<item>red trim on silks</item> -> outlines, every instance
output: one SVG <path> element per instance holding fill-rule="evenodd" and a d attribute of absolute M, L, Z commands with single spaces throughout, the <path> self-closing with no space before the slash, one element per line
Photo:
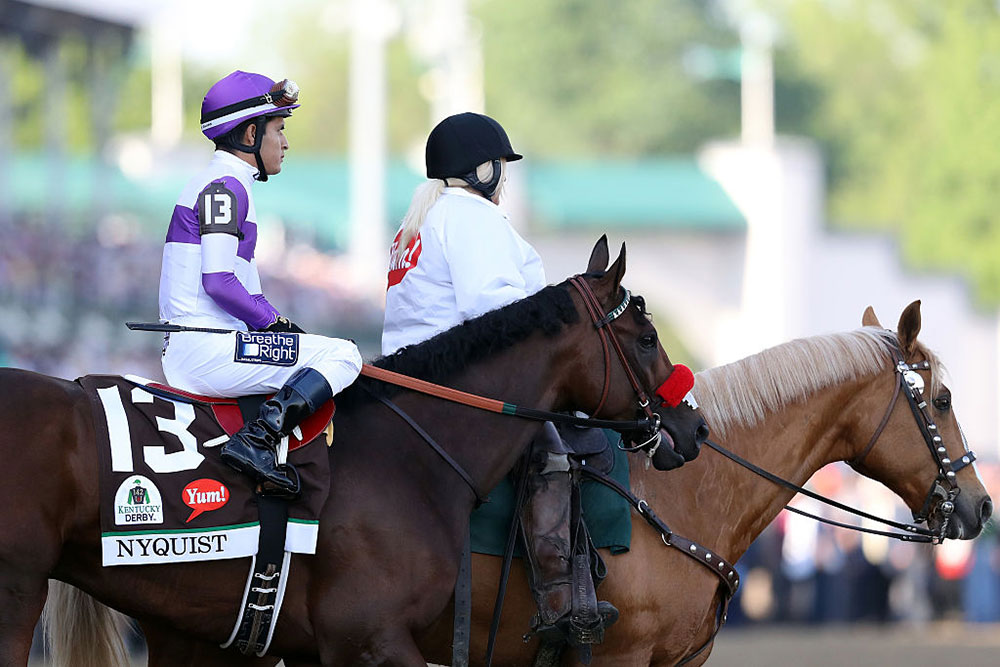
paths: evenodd
<path fill-rule="evenodd" d="M 694 374 L 688 367 L 682 364 L 675 364 L 672 372 L 668 379 L 657 388 L 655 392 L 663 401 L 663 405 L 671 407 L 677 407 L 694 386 Z"/>

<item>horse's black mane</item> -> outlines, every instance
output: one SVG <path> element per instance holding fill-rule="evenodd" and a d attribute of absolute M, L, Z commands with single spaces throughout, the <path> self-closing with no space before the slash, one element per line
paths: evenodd
<path fill-rule="evenodd" d="M 371 363 L 378 367 L 436 383 L 443 383 L 469 365 L 495 355 L 539 331 L 550 337 L 561 331 L 564 325 L 578 321 L 579 316 L 565 284 L 546 287 L 535 294 L 473 319 L 464 322 L 421 343 L 405 347 L 390 355 L 376 359 Z M 396 386 L 362 377 L 336 397 L 338 406 L 345 408 L 355 402 L 366 402 L 372 398 L 365 388 L 383 396 L 390 396 L 402 390 Z"/>

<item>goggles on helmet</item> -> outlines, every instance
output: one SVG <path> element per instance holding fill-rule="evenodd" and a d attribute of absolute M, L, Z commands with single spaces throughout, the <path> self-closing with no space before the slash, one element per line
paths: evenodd
<path fill-rule="evenodd" d="M 297 103 L 299 92 L 299 86 L 293 81 L 287 78 L 275 83 L 267 93 L 237 102 L 203 114 L 201 118 L 201 128 L 203 132 L 211 128 L 236 120 L 242 120 L 260 115 L 266 115 Z"/>

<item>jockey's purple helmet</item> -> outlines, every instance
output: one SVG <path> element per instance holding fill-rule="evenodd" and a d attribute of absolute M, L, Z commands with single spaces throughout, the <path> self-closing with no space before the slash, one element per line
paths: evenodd
<path fill-rule="evenodd" d="M 300 106 L 297 102 L 299 89 L 295 83 L 287 79 L 277 82 L 263 75 L 237 70 L 220 80 L 209 89 L 204 98 L 201 109 L 201 130 L 206 137 L 212 140 L 225 134 L 247 119 L 262 116 L 291 116 L 291 110 Z"/>

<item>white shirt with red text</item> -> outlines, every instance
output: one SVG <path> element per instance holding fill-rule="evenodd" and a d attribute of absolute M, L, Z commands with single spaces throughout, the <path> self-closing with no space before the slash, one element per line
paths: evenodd
<path fill-rule="evenodd" d="M 402 258 L 390 266 L 382 342 L 382 354 L 389 354 L 404 346 L 421 342 L 460 323 L 535 293 L 546 285 L 542 261 L 536 251 L 512 227 L 505 213 L 489 200 L 460 188 L 447 187 L 429 211 L 419 233 L 409 244 Z M 397 233 L 393 249 L 399 238 Z"/>

